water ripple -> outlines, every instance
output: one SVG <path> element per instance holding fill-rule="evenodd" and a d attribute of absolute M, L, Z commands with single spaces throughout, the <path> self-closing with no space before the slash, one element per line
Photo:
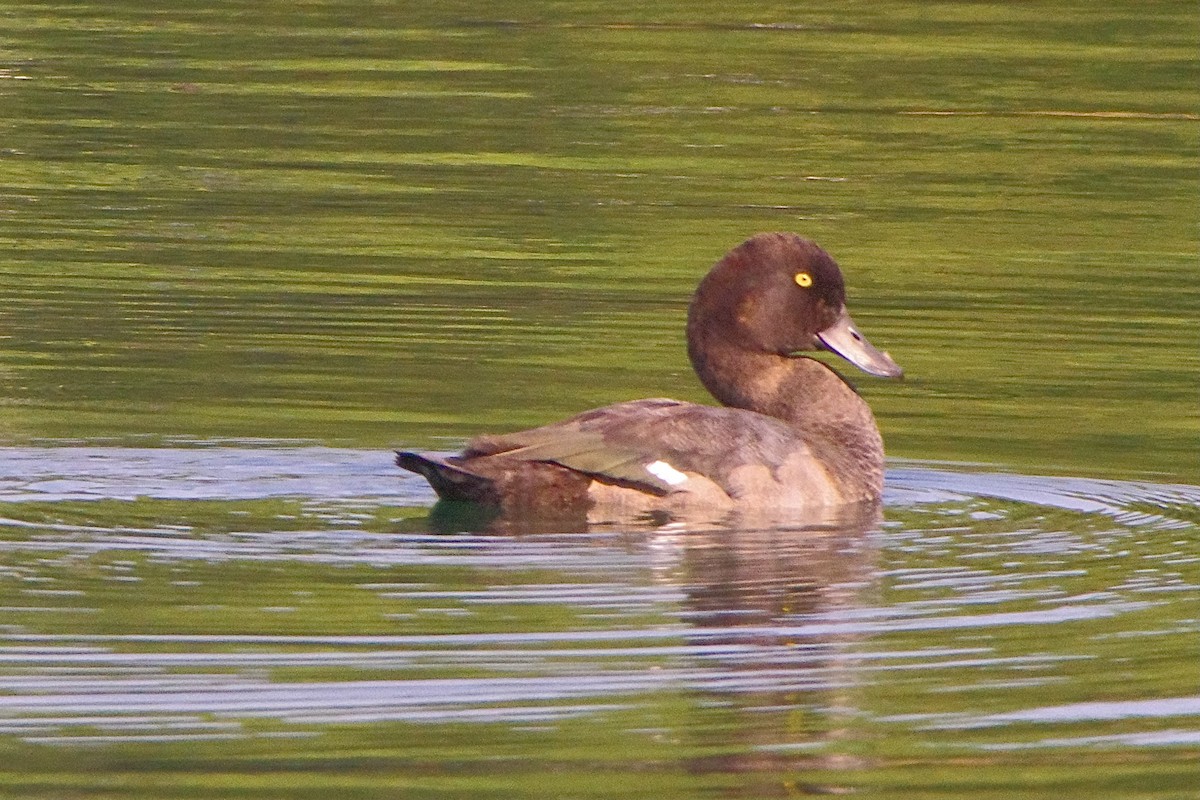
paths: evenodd
<path fill-rule="evenodd" d="M 152 448 L 63 446 L 45 447 L 0 447 L 0 501 L 11 502 L 114 499 L 239 500 L 285 497 L 321 498 L 327 501 L 384 501 L 398 504 L 429 505 L 435 498 L 423 481 L 396 470 L 389 451 L 370 451 L 313 446 L 223 446 L 198 442 L 196 446 Z M 1194 523 L 1173 517 L 1172 509 L 1190 509 L 1200 504 L 1200 487 L 1068 477 L 1029 476 L 1004 473 L 932 468 L 919 462 L 896 460 L 888 473 L 885 500 L 888 506 L 903 507 L 965 501 L 971 498 L 994 498 L 1108 517 L 1123 525 L 1182 528 Z"/>
<path fill-rule="evenodd" d="M 1187 746 L 1195 734 L 1159 723 L 1198 716 L 1200 699 L 1177 686 L 1149 699 L 1127 691 L 1146 637 L 1154 636 L 1156 659 L 1190 658 L 1196 623 L 1183 606 L 1197 588 L 1194 507 L 1200 503 L 1198 487 L 1016 475 L 902 463 L 889 470 L 883 529 L 692 530 L 682 526 L 516 536 L 430 533 L 420 522 L 433 497 L 423 482 L 399 475 L 388 453 L 319 447 L 224 445 L 162 448 L 54 447 L 0 448 L 0 555 L 0 734 L 43 745 L 200 742 L 319 735 L 325 726 L 379 723 L 553 725 L 570 718 L 655 711 L 688 696 L 696 714 L 734 707 L 760 721 L 799 709 L 839 728 L 868 720 L 906 727 L 913 736 L 984 737 L 966 746 L 979 748 Z M 785 725 L 753 746 L 773 753 L 819 746 Z M 1122 721 L 1139 729 L 1079 732 L 1070 727 Z M 248 502 L 293 497 L 296 507 Z"/>

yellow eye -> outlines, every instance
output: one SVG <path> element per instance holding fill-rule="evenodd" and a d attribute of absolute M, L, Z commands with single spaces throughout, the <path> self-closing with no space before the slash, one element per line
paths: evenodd
<path fill-rule="evenodd" d="M 813 280 L 811 275 L 806 272 L 799 272 L 794 277 L 796 284 L 804 288 L 812 287 Z"/>

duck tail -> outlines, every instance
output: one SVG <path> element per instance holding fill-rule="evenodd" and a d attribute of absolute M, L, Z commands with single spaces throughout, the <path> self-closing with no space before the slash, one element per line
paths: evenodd
<path fill-rule="evenodd" d="M 471 471 L 447 459 L 432 455 L 405 451 L 397 451 L 395 462 L 401 468 L 419 474 L 425 478 L 441 499 L 449 500 L 461 500 L 493 505 L 496 501 L 496 493 L 493 479 Z"/>

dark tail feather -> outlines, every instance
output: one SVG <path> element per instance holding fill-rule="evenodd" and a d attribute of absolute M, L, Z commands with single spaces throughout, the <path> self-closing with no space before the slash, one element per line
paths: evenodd
<path fill-rule="evenodd" d="M 396 464 L 402 468 L 421 475 L 427 480 L 440 498 L 448 500 L 464 500 L 487 504 L 497 504 L 497 499 L 493 480 L 489 478 L 470 471 L 439 457 L 413 452 L 397 452 Z"/>

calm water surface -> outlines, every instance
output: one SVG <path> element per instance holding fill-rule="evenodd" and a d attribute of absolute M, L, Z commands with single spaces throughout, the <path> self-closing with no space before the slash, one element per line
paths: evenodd
<path fill-rule="evenodd" d="M 1193 3 L 741 4 L 572 5 L 228 2 L 197 6 L 0 3 L 0 796 L 24 797 L 781 797 L 850 792 L 900 797 L 1200 797 L 1200 362 L 1197 212 L 1200 193 L 1200 18 Z M 453 449 L 472 433 L 538 424 L 596 404 L 650 395 L 705 399 L 684 358 L 681 325 L 696 280 L 730 245 L 768 229 L 794 230 L 819 240 L 845 267 L 855 320 L 907 369 L 903 384 L 861 379 L 893 456 L 882 513 L 506 533 L 431 511 L 430 489 L 390 465 L 391 446 Z"/>

